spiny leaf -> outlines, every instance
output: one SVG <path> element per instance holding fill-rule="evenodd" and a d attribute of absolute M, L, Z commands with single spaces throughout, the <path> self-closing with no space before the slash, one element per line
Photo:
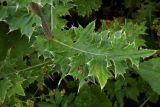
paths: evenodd
<path fill-rule="evenodd" d="M 114 60 L 113 62 L 115 67 L 115 77 L 116 79 L 117 75 L 121 75 L 124 76 L 122 75 L 126 73 L 127 66 L 125 61 L 118 61 Z"/>
<path fill-rule="evenodd" d="M 28 6 L 32 0 L 14 0 L 16 1 L 10 0 L 8 0 L 6 1 L 7 5 L 5 6 L 0 7 L 1 8 L 0 11 L 0 20 L 5 20 L 10 26 L 9 25 L 10 31 L 11 31 L 19 29 L 21 30 L 22 35 L 25 34 L 30 39 L 35 28 L 34 23 L 37 26 L 41 25 L 40 24 L 40 20 L 39 18 L 32 15 L 30 11 L 28 11 Z M 47 1 L 44 1 L 42 2 L 38 0 L 33 0 L 39 4 L 43 5 L 47 3 Z"/>
<path fill-rule="evenodd" d="M 146 45 L 143 43 L 145 42 L 143 38 L 142 39 L 142 35 L 144 35 L 147 28 L 148 27 L 146 27 L 144 22 L 139 24 L 135 23 L 137 24 L 133 24 L 133 22 L 125 21 L 125 25 L 121 28 L 124 29 L 127 34 L 126 35 L 128 36 L 127 41 L 132 42 L 133 42 L 133 39 L 137 47 L 142 46 Z"/>
<path fill-rule="evenodd" d="M 102 62 L 96 60 L 92 60 L 88 65 L 89 65 L 89 74 L 87 75 L 97 77 L 99 84 L 100 82 L 101 89 L 103 89 L 106 84 L 108 79 L 111 77 L 112 77 L 112 75 L 106 66 L 106 64 Z"/>
<path fill-rule="evenodd" d="M 7 19 L 7 23 L 11 26 L 9 26 L 10 30 L 11 31 L 19 29 L 21 30 L 22 35 L 25 35 L 30 39 L 35 28 L 35 26 L 33 26 L 34 24 L 38 26 L 40 25 L 40 21 L 39 17 L 28 14 L 22 13 L 22 14 L 20 13 L 15 15 L 19 15 L 17 16 L 13 16 Z"/>
<path fill-rule="evenodd" d="M 86 60 L 84 55 L 82 54 L 75 56 L 70 58 L 70 62 L 72 63 L 69 64 L 70 68 L 68 75 L 72 75 L 75 79 L 78 79 L 80 83 L 79 84 L 79 89 L 83 86 L 85 82 L 85 78 L 86 78 L 88 73 L 86 67 L 85 60 Z"/>
<path fill-rule="evenodd" d="M 110 30 L 106 30 L 100 33 L 94 31 L 94 26 L 95 26 L 94 22 L 91 22 L 86 28 L 78 27 L 80 28 L 70 29 L 75 31 L 69 34 L 64 29 L 63 33 L 56 33 L 61 37 L 55 36 L 54 40 L 49 42 L 40 37 L 38 37 L 34 44 L 34 45 L 38 50 L 41 53 L 43 53 L 43 56 L 47 51 L 48 55 L 50 53 L 56 57 L 58 53 L 60 57 L 61 56 L 66 59 L 70 59 L 70 64 L 68 63 L 70 66 L 69 74 L 83 82 L 87 77 L 88 79 L 88 66 L 85 65 L 90 62 L 92 61 L 90 60 L 97 60 L 99 61 L 95 62 L 97 65 L 92 64 L 90 68 L 94 67 L 93 72 L 95 73 L 89 73 L 97 77 L 102 89 L 104 87 L 108 78 L 110 77 L 108 68 L 112 66 L 112 70 L 114 70 L 115 74 L 115 76 L 120 75 L 124 76 L 122 75 L 127 71 L 125 71 L 128 66 L 127 65 L 127 60 L 130 60 L 132 64 L 136 66 L 138 69 L 139 65 L 139 62 L 140 58 L 148 57 L 149 56 L 155 53 L 155 51 L 153 50 L 142 49 L 138 49 L 133 39 L 133 42 L 128 42 L 127 40 L 127 36 L 125 32 L 125 30 L 120 30 L 110 33 Z M 100 66 L 98 62 L 101 62 L 105 63 L 101 65 Z M 70 41 L 65 41 L 65 37 L 69 40 Z"/>
<path fill-rule="evenodd" d="M 66 24 L 66 20 L 62 19 L 61 17 L 66 15 L 70 15 L 69 11 L 74 5 L 69 2 L 72 0 L 61 0 L 63 1 L 59 0 L 61 1 L 58 0 L 57 2 L 57 0 L 53 2 L 54 6 L 53 4 L 54 8 L 53 6 L 51 13 L 52 11 L 51 16 L 52 20 L 53 18 L 53 24 L 54 22 L 53 26 L 51 23 L 51 26 L 55 29 L 64 28 L 65 24 Z"/>
<path fill-rule="evenodd" d="M 2 58 L 3 59 L 5 58 L 8 50 L 11 49 L 10 56 L 13 57 L 21 56 L 28 52 L 29 52 L 33 49 L 31 49 L 31 45 L 34 39 L 35 38 L 31 38 L 29 42 L 29 39 L 25 36 L 21 36 L 21 34 L 18 30 L 11 32 L 8 33 L 9 29 L 8 30 L 8 25 L 5 23 L 1 23 L 0 27 L 1 27 L 2 30 L 0 32 L 0 42 L 1 40 L 0 45 L 0 55 L 2 55 L 2 57 L 0 59 Z M 6 30 L 3 30 L 4 29 Z"/>

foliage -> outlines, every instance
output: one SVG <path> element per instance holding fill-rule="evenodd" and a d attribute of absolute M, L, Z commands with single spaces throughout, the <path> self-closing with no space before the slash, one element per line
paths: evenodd
<path fill-rule="evenodd" d="M 157 34 L 157 36 L 160 36 L 160 23 L 159 19 L 154 19 L 153 23 L 151 27 L 154 31 L 155 29 L 155 31 Z"/>
<path fill-rule="evenodd" d="M 96 21 L 91 21 L 85 28 L 78 24 L 78 28 L 73 26 L 69 29 L 65 29 L 67 25 L 67 20 L 63 17 L 67 16 L 71 16 L 71 12 L 73 11 L 77 12 L 79 16 L 90 16 L 93 12 L 98 10 L 101 6 L 102 2 L 101 0 L 92 0 L 94 1 L 86 0 L 43 0 L 45 1 L 37 0 L 10 0 L 1 2 L 4 5 L 0 5 L 0 73 L 0 106 L 7 107 L 11 105 L 15 107 L 21 107 L 26 106 L 31 107 L 35 106 L 44 107 L 58 106 L 67 107 L 90 107 L 95 106 L 106 107 L 124 107 L 126 99 L 130 99 L 138 104 L 145 102 L 146 98 L 150 101 L 156 103 L 160 93 L 160 89 L 157 81 L 159 81 L 159 61 L 158 55 L 153 59 L 146 60 L 155 55 L 157 51 L 152 49 L 147 49 L 143 36 L 146 36 L 146 23 L 140 22 L 155 10 L 154 2 L 148 1 L 147 8 L 144 2 L 136 2 L 132 0 L 124 0 L 124 6 L 129 9 L 135 8 L 133 4 L 137 7 L 141 6 L 140 11 L 138 11 L 139 17 L 136 17 L 137 23 L 126 19 L 124 22 L 112 21 L 110 26 L 106 28 L 106 24 L 104 20 L 102 22 L 102 27 L 100 31 L 96 31 Z M 30 7 L 33 2 L 39 6 L 40 10 L 36 11 L 42 12 L 40 16 Z M 58 73 L 59 77 L 57 85 L 53 84 L 54 80 L 54 73 Z M 48 34 L 52 34 L 53 40 L 48 40 L 42 31 Z M 51 81 L 51 86 L 55 85 L 55 89 L 51 88 L 45 80 Z M 145 96 L 145 98 L 140 100 L 142 92 Z M 49 24 L 48 28 L 52 31 L 46 29 L 48 22 Z M 158 32 L 157 27 L 153 28 Z M 69 75 L 72 78 L 66 79 Z M 68 81 L 72 80 L 71 83 Z M 45 20 L 42 19 L 43 16 Z"/>
<path fill-rule="evenodd" d="M 104 93 L 99 90 L 101 89 L 94 85 L 89 86 L 85 85 L 84 85 L 82 89 L 80 91 L 78 95 L 75 100 L 75 105 L 78 107 L 93 107 L 91 106 L 100 107 L 98 106 L 103 107 L 107 107 L 105 106 L 110 107 L 112 106 L 112 105 L 110 101 L 105 95 Z"/>
<path fill-rule="evenodd" d="M 135 103 L 141 103 L 139 97 L 140 99 L 142 92 L 143 94 L 143 100 L 147 100 L 145 98 L 149 99 L 149 101 L 154 102 L 156 102 L 158 99 L 158 95 L 154 92 L 152 90 L 148 84 L 139 76 L 138 76 L 137 72 L 129 70 L 131 72 L 126 74 L 125 73 L 124 78 L 120 77 L 116 79 L 116 81 L 112 79 L 108 81 L 107 85 L 106 85 L 105 89 L 104 89 L 107 94 L 108 97 L 109 95 L 109 99 L 114 99 L 114 98 L 117 100 L 113 101 L 113 105 L 116 107 L 118 106 L 119 107 L 124 107 L 125 105 L 125 99 L 128 98 L 126 99 L 131 99 L 133 101 L 134 105 L 135 106 L 139 106 Z"/>
<path fill-rule="evenodd" d="M 141 64 L 140 67 L 140 72 L 139 73 L 142 77 L 142 79 L 143 77 L 145 81 L 146 80 L 151 86 L 153 90 L 159 94 L 160 94 L 160 88 L 158 84 L 159 82 L 159 64 L 160 58 L 156 58 L 152 59 Z"/>
<path fill-rule="evenodd" d="M 74 93 L 67 95 L 63 95 L 65 94 L 64 91 L 64 90 L 59 91 L 58 89 L 56 90 L 51 91 L 49 97 L 51 98 L 45 98 L 46 102 L 40 102 L 38 103 L 39 107 L 53 107 L 51 106 L 58 107 L 60 106 L 65 107 L 74 107 L 73 101 L 75 96 L 75 94 Z"/>
<path fill-rule="evenodd" d="M 123 75 L 125 72 L 126 67 L 127 69 L 127 60 L 130 60 L 133 65 L 138 67 L 139 65 L 139 58 L 142 57 L 146 57 L 153 54 L 155 52 L 151 50 L 146 50 L 142 49 L 138 50 L 134 42 L 128 43 L 130 42 L 124 41 L 126 38 L 126 33 L 122 30 L 114 32 L 114 33 L 109 36 L 108 36 L 110 31 L 106 30 L 102 32 L 98 33 L 94 32 L 94 22 L 91 22 L 85 29 L 81 28 L 77 28 L 73 29 L 72 33 L 68 32 L 67 30 L 65 34 L 59 33 L 55 33 L 58 35 L 56 35 L 54 40 L 49 42 L 42 37 L 37 37 L 35 42 L 34 44 L 35 48 L 37 48 L 39 52 L 42 52 L 42 56 L 43 55 L 51 53 L 55 56 L 55 60 L 56 60 L 56 56 L 58 57 L 57 53 L 63 57 L 63 59 L 68 59 L 69 70 L 67 74 L 71 75 L 76 78 L 80 80 L 80 88 L 84 81 L 88 76 L 92 76 L 97 77 L 102 89 L 105 85 L 107 81 L 107 78 L 111 77 L 111 74 L 108 67 L 113 66 L 110 68 L 114 71 L 115 77 L 117 77 L 117 75 Z M 68 64 L 66 62 L 61 62 L 61 66 L 63 66 L 64 65 L 62 63 Z M 74 39 L 74 44 L 72 38 L 74 35 L 76 39 Z M 64 48 L 58 48 L 58 44 L 59 45 Z M 64 30 L 63 33 L 65 32 Z M 43 51 L 46 50 L 45 52 Z"/>
<path fill-rule="evenodd" d="M 92 12 L 93 11 L 97 11 L 100 7 L 102 3 L 102 1 L 100 0 L 93 0 L 91 3 L 90 0 L 73 0 L 74 4 L 75 2 L 76 8 L 76 9 L 79 15 L 83 16 L 87 15 L 88 17 Z"/>

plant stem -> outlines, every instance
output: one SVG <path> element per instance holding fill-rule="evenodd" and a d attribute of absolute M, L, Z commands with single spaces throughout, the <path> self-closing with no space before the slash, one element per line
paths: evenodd
<path fill-rule="evenodd" d="M 26 69 L 19 70 L 15 72 L 9 73 L 2 76 L 2 77 L 15 74 L 26 71 L 40 67 L 51 62 L 52 61 L 48 61 L 41 63 L 30 67 L 24 68 Z"/>
<path fill-rule="evenodd" d="M 37 3 L 31 2 L 31 6 L 32 10 L 36 15 L 40 17 L 43 29 L 46 36 L 48 40 L 52 40 L 53 37 L 52 36 L 51 30 L 50 29 L 43 14 L 40 7 Z"/>
<path fill-rule="evenodd" d="M 51 29 L 51 33 L 53 30 L 53 11 L 52 7 L 53 9 L 53 4 L 52 0 L 51 1 L 51 28 L 50 26 Z"/>
<path fill-rule="evenodd" d="M 149 101 L 150 97 L 149 97 L 138 107 L 142 107 Z"/>
<path fill-rule="evenodd" d="M 50 61 L 46 61 L 46 62 L 41 63 L 27 68 L 17 71 L 17 73 L 30 70 L 44 65 L 50 63 Z"/>

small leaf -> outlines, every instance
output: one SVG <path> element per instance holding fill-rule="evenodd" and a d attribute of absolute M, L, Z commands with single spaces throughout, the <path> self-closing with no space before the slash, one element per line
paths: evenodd
<path fill-rule="evenodd" d="M 0 80 L 0 103 L 3 103 L 5 99 L 7 92 L 7 91 L 12 85 L 11 81 L 7 79 L 2 79 L 4 80 Z"/>
<path fill-rule="evenodd" d="M 24 90 L 22 86 L 22 83 L 18 81 L 17 83 L 16 81 L 16 84 L 14 86 L 17 94 L 23 96 L 25 96 Z"/>

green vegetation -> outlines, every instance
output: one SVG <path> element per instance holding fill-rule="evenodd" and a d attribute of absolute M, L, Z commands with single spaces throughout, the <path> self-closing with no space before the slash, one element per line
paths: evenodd
<path fill-rule="evenodd" d="M 160 24 L 159 17 L 160 8 L 158 7 L 160 3 L 158 0 L 107 0 L 49 0 L 0 0 L 0 107 L 83 107 L 115 107 L 148 106 L 146 107 L 158 106 L 160 99 L 159 97 L 160 93 L 160 60 L 159 56 L 160 42 Z"/>

